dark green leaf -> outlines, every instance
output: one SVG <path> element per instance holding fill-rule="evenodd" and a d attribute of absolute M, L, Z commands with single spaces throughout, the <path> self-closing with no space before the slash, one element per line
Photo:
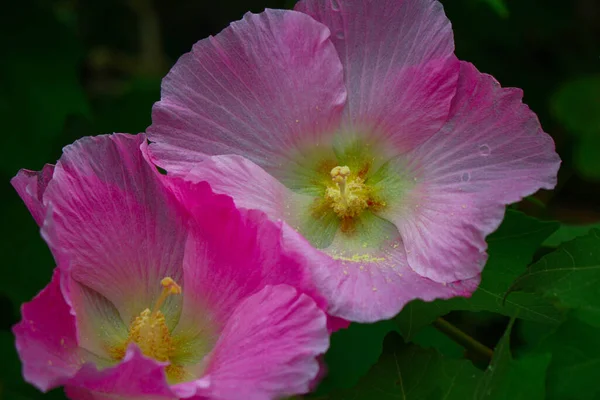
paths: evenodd
<path fill-rule="evenodd" d="M 587 225 L 561 225 L 561 227 L 544 241 L 544 246 L 556 247 L 563 243 L 574 239 L 578 237 L 587 235 L 592 228 L 600 229 L 600 222 L 595 224 Z"/>
<path fill-rule="evenodd" d="M 476 389 L 474 399 L 481 400 L 487 399 L 492 400 L 545 400 L 545 385 L 546 371 L 552 357 L 548 354 L 529 354 L 517 360 L 513 359 L 510 348 L 510 339 L 514 318 L 507 328 L 503 337 L 496 347 L 493 359 Z"/>
<path fill-rule="evenodd" d="M 415 345 L 405 344 L 397 334 L 390 334 L 385 341 L 384 352 L 379 360 L 357 386 L 349 390 L 339 390 L 330 394 L 326 399 L 336 400 L 341 399 L 365 400 L 378 399 L 384 400 L 393 399 L 411 400 L 432 399 L 467 399 L 471 398 L 482 373 L 467 360 L 457 360 L 446 358 L 433 349 L 423 349 Z"/>
<path fill-rule="evenodd" d="M 552 359 L 548 371 L 546 383 L 547 400 L 595 400 L 600 398 L 600 386 L 598 380 L 600 376 L 600 331 L 596 328 L 572 316 L 555 331 L 555 332 L 544 339 L 537 348 L 539 354 L 552 352 Z"/>
<path fill-rule="evenodd" d="M 488 238 L 489 250 L 489 260 L 483 272 L 481 285 L 470 299 L 456 298 L 448 300 L 438 300 L 430 303 L 415 301 L 408 304 L 396 318 L 402 335 L 408 340 L 420 329 L 440 316 L 456 310 L 475 311 L 490 311 L 509 316 L 516 315 L 520 318 L 552 324 L 558 324 L 561 318 L 557 310 L 549 303 L 535 294 L 523 293 L 512 295 L 503 303 L 503 298 L 513 281 L 524 271 L 542 242 L 558 228 L 558 222 L 543 222 L 518 212 L 509 210 L 501 227 Z"/>
<path fill-rule="evenodd" d="M 528 269 L 514 284 L 512 290 L 540 293 L 567 308 L 576 308 L 581 318 L 595 325 L 600 326 L 600 230 L 594 229 L 587 235 L 561 245 L 557 250 L 547 255 Z"/>
<path fill-rule="evenodd" d="M 349 388 L 356 384 L 362 376 L 366 374 L 377 361 L 381 355 L 384 337 L 391 331 L 397 329 L 393 321 L 389 320 L 371 324 L 363 324 L 353 323 L 349 328 L 335 332 L 331 338 L 331 346 L 325 356 L 325 360 L 328 370 L 328 374 L 317 390 L 317 394 L 324 394 L 335 388 Z"/>
<path fill-rule="evenodd" d="M 431 325 L 427 325 L 422 329 L 412 338 L 412 342 L 426 349 L 431 348 L 438 350 L 443 356 L 453 358 L 461 358 L 465 351 L 465 349 L 438 330 Z"/>

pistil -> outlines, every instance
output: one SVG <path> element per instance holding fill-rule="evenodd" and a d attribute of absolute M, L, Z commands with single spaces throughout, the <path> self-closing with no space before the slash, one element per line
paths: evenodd
<path fill-rule="evenodd" d="M 332 169 L 330 173 L 332 181 L 336 183 L 339 189 L 340 199 L 344 205 L 347 205 L 348 201 L 346 194 L 346 187 L 347 179 L 351 172 L 348 166 L 337 166 Z"/>

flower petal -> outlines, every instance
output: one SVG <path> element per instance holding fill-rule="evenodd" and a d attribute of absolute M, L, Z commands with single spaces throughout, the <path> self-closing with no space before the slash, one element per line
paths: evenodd
<path fill-rule="evenodd" d="M 23 365 L 23 373 L 25 380 L 43 391 L 49 390 L 62 385 L 78 371 L 82 363 L 76 337 L 75 319 L 61 292 L 60 285 L 61 276 L 59 270 L 55 269 L 51 282 L 30 302 L 23 304 L 22 309 L 22 320 L 12 328 L 16 338 L 16 347 Z"/>
<path fill-rule="evenodd" d="M 454 44 L 451 26 L 443 11 L 442 5 L 436 0 L 301 0 L 296 5 L 296 10 L 306 13 L 329 27 L 332 33 L 331 38 L 343 63 L 348 97 L 344 120 L 357 130 L 356 134 L 368 134 L 371 141 L 376 141 L 378 134 L 388 145 L 392 142 L 396 154 L 406 152 L 426 140 L 438 130 L 446 120 L 455 91 L 459 70 L 459 63 L 454 54 Z"/>
<path fill-rule="evenodd" d="M 402 242 L 397 231 L 378 232 L 378 236 L 389 236 L 388 240 L 382 242 L 378 239 L 371 244 L 360 239 L 355 242 L 339 232 L 331 246 L 322 252 L 316 250 L 296 232 L 289 228 L 284 231 L 285 245 L 300 253 L 305 253 L 312 267 L 315 282 L 321 292 L 329 302 L 328 313 L 349 320 L 359 322 L 373 322 L 393 317 L 409 302 L 415 299 L 429 301 L 440 298 L 449 298 L 457 296 L 469 297 L 479 284 L 479 276 L 469 280 L 441 284 L 420 276 L 409 267 Z"/>
<path fill-rule="evenodd" d="M 16 176 L 11 179 L 11 183 L 29 210 L 37 224 L 41 226 L 45 217 L 46 209 L 43 203 L 43 196 L 47 186 L 52 178 L 54 170 L 54 165 L 46 164 L 41 171 L 32 171 L 24 169 L 20 170 Z"/>
<path fill-rule="evenodd" d="M 73 308 L 72 312 L 76 317 L 78 345 L 95 356 L 93 360 L 98 366 L 108 366 L 116 363 L 114 350 L 123 346 L 128 336 L 128 325 L 122 319 L 116 307 L 102 295 L 70 278 L 65 278 L 62 285 Z M 124 348 L 120 351 L 124 352 Z"/>
<path fill-rule="evenodd" d="M 261 210 L 268 215 L 273 221 L 284 217 L 286 205 L 295 194 L 253 162 L 241 156 L 233 155 L 211 156 L 199 163 L 185 176 L 185 180 L 196 183 L 204 181 L 208 182 L 215 193 L 224 194 L 232 197 L 237 207 L 241 208 Z"/>
<path fill-rule="evenodd" d="M 216 36 L 199 41 L 188 54 L 182 56 L 163 81 L 161 101 L 153 107 L 153 123 L 148 130 L 153 160 L 171 173 L 186 173 L 194 163 L 208 155 L 229 154 L 243 155 L 268 170 L 277 166 L 288 153 L 302 143 L 316 143 L 325 133 L 331 134 L 338 125 L 346 96 L 341 63 L 329 38 L 329 30 L 306 15 L 293 11 L 267 10 L 260 14 L 246 14 L 243 20 L 233 23 Z"/>
<path fill-rule="evenodd" d="M 168 276 L 177 281 L 181 280 L 183 273 L 182 263 L 186 237 L 186 215 L 170 192 L 160 181 L 160 176 L 153 166 L 147 163 L 139 149 L 141 143 L 145 141 L 144 135 L 111 135 L 84 138 L 65 148 L 44 197 L 52 213 L 43 229 L 43 233 L 61 267 L 76 281 L 103 296 L 118 309 L 123 321 L 129 322 L 143 310 L 152 307 L 161 290 L 160 280 Z M 164 312 L 171 327 L 176 322 L 178 315 L 177 309 L 181 300 L 179 296 L 170 296 L 162 310 L 175 308 L 174 312 Z"/>
<path fill-rule="evenodd" d="M 543 131 L 535 114 L 521 102 L 522 93 L 519 89 L 502 89 L 493 77 L 479 73 L 470 63 L 462 63 L 458 91 L 452 107 L 449 121 L 434 137 L 410 154 L 402 163 L 403 174 L 414 177 L 414 186 L 406 191 L 403 199 L 383 212 L 383 216 L 396 224 L 402 236 L 407 251 L 408 263 L 418 273 L 438 282 L 450 282 L 474 277 L 482 270 L 487 258 L 485 237 L 496 229 L 503 218 L 505 205 L 518 201 L 541 188 L 551 189 L 555 186 L 560 160 L 554 149 L 553 139 Z"/>
<path fill-rule="evenodd" d="M 123 361 L 116 366 L 98 371 L 95 366 L 89 363 L 85 365 L 73 379 L 66 385 L 65 390 L 68 397 L 75 400 L 110 400 L 114 399 L 127 400 L 175 400 L 179 397 L 174 395 L 167 383 L 163 364 L 142 355 L 138 347 L 132 344 L 128 349 Z"/>
<path fill-rule="evenodd" d="M 351 265 L 356 263 L 348 262 L 348 267 L 343 266 L 346 261 L 335 260 L 315 248 L 304 240 L 290 225 L 295 226 L 294 219 L 302 208 L 294 204 L 289 210 L 284 205 L 305 197 L 291 192 L 257 165 L 239 156 L 213 156 L 198 164 L 186 178 L 194 182 L 207 180 L 216 192 L 226 193 L 232 196 L 237 206 L 243 208 L 258 209 L 266 213 L 273 220 L 281 218 L 288 222 L 281 225 L 285 238 L 280 244 L 279 233 L 268 234 L 253 230 L 249 237 L 260 236 L 262 244 L 267 248 L 294 254 L 297 261 L 304 263 L 314 276 L 315 283 L 329 303 L 327 313 L 340 317 L 363 322 L 369 322 L 392 317 L 409 301 L 416 298 L 429 300 L 470 294 L 476 285 L 456 283 L 452 286 L 444 286 L 421 277 L 409 268 L 404 254 L 399 253 L 390 258 L 385 254 L 393 250 L 382 245 L 384 238 L 399 234 L 393 225 L 375 217 L 368 219 L 360 226 L 362 233 L 355 238 L 356 243 L 347 243 L 340 231 L 335 237 L 335 231 L 330 234 L 338 240 L 327 249 L 330 254 L 352 252 L 356 249 L 365 254 L 367 243 L 374 252 L 389 258 L 385 263 Z M 229 238 L 222 254 L 239 254 L 241 259 L 254 257 L 243 256 L 248 252 L 239 252 L 233 238 L 241 236 L 227 229 L 222 233 L 213 228 L 209 236 L 218 238 L 222 235 Z M 214 212 L 212 207 L 201 202 L 195 205 L 204 212 L 208 229 L 213 226 L 223 229 L 216 220 L 233 221 L 237 218 L 220 216 Z M 226 278 L 221 278 L 222 267 L 220 266 L 217 283 L 222 284 L 232 281 L 232 274 L 223 272 Z M 208 255 L 202 247 L 194 252 L 212 261 L 219 258 Z M 192 293 L 212 293 L 212 288 L 197 288 Z M 206 196 L 189 194 L 185 197 L 195 202 Z M 253 267 L 246 262 L 255 275 L 261 269 L 262 264 Z M 343 321 L 338 325 L 331 320 L 333 331 L 344 326 Z M 201 315 L 198 307 L 188 313 L 192 315 Z M 208 282 L 206 278 L 197 277 L 193 281 Z M 393 252 L 403 252 L 396 243 Z M 198 272 L 193 263 L 189 268 L 193 272 Z M 239 261 L 228 263 L 232 266 L 244 263 Z M 209 265 L 197 260 L 198 265 Z M 343 272 L 354 273 L 349 277 Z M 193 280 L 186 275 L 186 282 Z M 231 287 L 242 284 L 244 279 Z M 287 283 L 293 282 L 293 278 L 288 278 Z M 271 284 L 287 282 L 282 280 Z M 217 294 L 226 289 L 218 289 Z M 404 277 L 399 279 L 398 273 Z M 248 212 L 243 210 L 242 215 Z"/>
<path fill-rule="evenodd" d="M 289 284 L 315 298 L 319 304 L 325 307 L 325 302 L 318 294 L 310 278 L 309 267 L 303 255 L 286 249 L 281 245 L 282 223 L 271 222 L 265 214 L 257 210 L 238 210 L 229 196 L 213 194 L 207 182 L 197 184 L 181 181 L 189 186 L 186 194 L 182 191 L 178 194 L 194 219 L 194 228 L 189 238 L 184 265 L 184 306 L 180 320 L 175 332 L 187 329 L 189 324 L 201 324 L 206 317 L 205 310 L 209 310 L 211 319 L 215 327 L 220 330 L 231 316 L 238 304 L 246 298 L 260 290 L 266 285 Z"/>
<path fill-rule="evenodd" d="M 265 400 L 309 392 L 312 380 L 316 378 L 320 368 L 317 357 L 328 349 L 329 341 L 325 314 L 310 297 L 297 292 L 293 287 L 287 285 L 267 286 L 259 292 L 249 297 L 237 306 L 224 329 L 214 350 L 210 355 L 206 371 L 201 381 L 206 382 L 206 388 L 198 390 L 197 394 L 209 398 L 230 399 Z"/>

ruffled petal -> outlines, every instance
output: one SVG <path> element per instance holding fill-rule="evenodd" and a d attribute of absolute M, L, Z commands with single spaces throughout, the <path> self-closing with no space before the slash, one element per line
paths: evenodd
<path fill-rule="evenodd" d="M 261 210 L 273 220 L 284 218 L 286 211 L 286 205 L 295 194 L 267 172 L 251 161 L 241 156 L 233 155 L 211 156 L 199 163 L 186 175 L 185 180 L 196 183 L 204 181 L 209 183 L 215 193 L 224 194 L 232 197 L 237 207 L 241 208 Z"/>
<path fill-rule="evenodd" d="M 42 226 L 46 213 L 46 209 L 43 203 L 43 196 L 47 186 L 52 178 L 55 166 L 47 163 L 41 171 L 32 171 L 24 169 L 20 170 L 16 176 L 11 179 L 11 183 L 22 199 L 38 225 Z"/>
<path fill-rule="evenodd" d="M 294 288 L 287 285 L 267 286 L 259 292 L 249 297 L 237 306 L 224 329 L 214 350 L 209 356 L 208 364 L 204 375 L 197 386 L 197 398 L 217 398 L 225 400 L 245 399 L 250 400 L 266 400 L 309 392 L 311 382 L 317 377 L 320 367 L 317 357 L 328 349 L 329 341 L 325 314 L 310 297 L 297 292 Z"/>
<path fill-rule="evenodd" d="M 367 137 L 372 144 L 380 139 L 388 145 L 392 144 L 396 154 L 405 152 L 424 142 L 438 130 L 446 120 L 455 91 L 459 70 L 459 63 L 455 56 L 452 28 L 438 0 L 301 0 L 296 5 L 296 10 L 306 13 L 330 28 L 333 42 L 343 63 L 348 97 L 345 113 L 345 122 L 354 128 L 345 133 Z"/>
<path fill-rule="evenodd" d="M 138 147 L 146 140 L 144 135 L 110 135 L 84 138 L 65 148 L 44 197 L 51 214 L 42 231 L 60 265 L 75 282 L 97 293 L 117 308 L 122 319 L 128 323 L 144 309 L 151 308 L 161 292 L 160 280 L 168 276 L 180 282 L 183 275 L 183 255 L 187 233 L 186 216 L 175 198 L 161 182 L 159 173 L 144 158 Z M 163 310 L 171 327 L 177 321 L 180 296 L 172 296 L 164 303 Z"/>
<path fill-rule="evenodd" d="M 470 278 L 479 274 L 487 259 L 485 237 L 496 229 L 503 218 L 505 205 L 518 201 L 542 188 L 551 189 L 555 186 L 560 159 L 555 151 L 553 139 L 543 131 L 535 114 L 523 103 L 521 90 L 501 87 L 493 77 L 480 73 L 470 63 L 462 63 L 458 89 L 448 122 L 434 137 L 410 154 L 398 166 L 414 185 L 404 192 L 404 196 L 382 213 L 383 217 L 393 221 L 400 231 L 407 253 L 408 263 L 418 273 L 438 282 L 449 282 Z"/>
<path fill-rule="evenodd" d="M 247 297 L 262 289 L 265 285 L 288 284 L 313 297 L 321 306 L 325 307 L 325 302 L 315 289 L 310 277 L 309 266 L 303 254 L 290 251 L 281 245 L 282 223 L 271 222 L 265 214 L 257 210 L 238 210 L 230 197 L 213 193 L 206 181 L 196 184 L 176 179 L 180 182 L 178 195 L 194 219 L 194 226 L 187 244 L 184 266 L 184 306 L 180 320 L 175 332 L 184 331 L 209 319 L 213 329 L 220 330 L 230 318 L 237 305 Z"/>
<path fill-rule="evenodd" d="M 287 247 L 306 255 L 312 268 L 315 283 L 321 292 L 329 302 L 328 313 L 348 320 L 359 322 L 373 322 L 394 317 L 408 302 L 417 299 L 429 301 L 440 298 L 449 298 L 457 296 L 469 297 L 476 288 L 479 282 L 478 276 L 466 281 L 459 281 L 442 284 L 423 277 L 413 271 L 408 265 L 404 248 L 398 233 L 386 232 L 389 239 L 371 244 L 350 240 L 342 234 L 338 234 L 331 246 L 323 251 L 316 250 L 296 232 L 288 227 L 284 232 L 284 242 Z"/>
<path fill-rule="evenodd" d="M 198 161 L 208 155 L 229 154 L 243 155 L 268 170 L 276 166 L 302 143 L 318 143 L 324 134 L 331 134 L 338 125 L 346 97 L 341 63 L 329 38 L 330 33 L 328 29 L 302 13 L 280 10 L 267 10 L 260 14 L 246 14 L 243 20 L 233 23 L 216 36 L 199 41 L 187 55 L 183 55 L 163 81 L 161 101 L 153 107 L 153 124 L 148 130 L 153 160 L 171 173 L 186 172 Z"/>
<path fill-rule="evenodd" d="M 91 364 L 86 364 L 72 380 L 66 385 L 65 390 L 68 397 L 74 400 L 174 400 L 179 399 L 171 390 L 167 383 L 164 371 L 164 364 L 144 356 L 136 345 L 130 345 L 122 362 L 116 366 L 100 370 Z"/>
<path fill-rule="evenodd" d="M 302 232 L 310 241 L 318 247 L 323 247 L 330 242 L 339 226 L 339 220 L 328 215 L 324 218 L 316 219 L 311 215 L 312 206 L 315 201 L 315 196 L 294 192 L 253 162 L 240 156 L 225 155 L 210 157 L 199 163 L 192 169 L 185 179 L 192 182 L 207 181 L 215 193 L 225 194 L 232 197 L 237 207 L 247 209 L 253 209 L 263 211 L 273 221 L 284 220 L 289 224 Z"/>
<path fill-rule="evenodd" d="M 60 288 L 61 273 L 56 268 L 50 283 L 30 302 L 23 304 L 22 309 L 22 320 L 13 327 L 13 332 L 16 337 L 16 347 L 23 365 L 23 375 L 26 381 L 43 391 L 49 390 L 62 385 L 77 373 L 82 363 L 81 355 L 77 344 L 75 320 L 70 308 L 64 298 Z"/>

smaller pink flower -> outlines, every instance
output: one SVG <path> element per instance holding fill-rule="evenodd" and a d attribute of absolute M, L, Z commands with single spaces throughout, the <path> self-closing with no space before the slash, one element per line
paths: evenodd
<path fill-rule="evenodd" d="M 195 184 L 160 175 L 145 159 L 146 136 L 115 135 L 83 139 L 66 148 L 56 167 L 49 165 L 40 172 L 22 171 L 11 181 L 39 224 L 58 264 L 50 284 L 22 309 L 23 320 L 14 327 L 17 349 L 22 360 L 24 379 L 44 391 L 63 385 L 70 399 L 271 399 L 306 392 L 319 372 L 318 356 L 328 348 L 327 320 L 321 299 L 313 298 L 300 255 L 281 249 L 281 225 L 271 222 L 259 211 L 238 211 L 229 197 L 214 194 L 206 183 Z"/>

